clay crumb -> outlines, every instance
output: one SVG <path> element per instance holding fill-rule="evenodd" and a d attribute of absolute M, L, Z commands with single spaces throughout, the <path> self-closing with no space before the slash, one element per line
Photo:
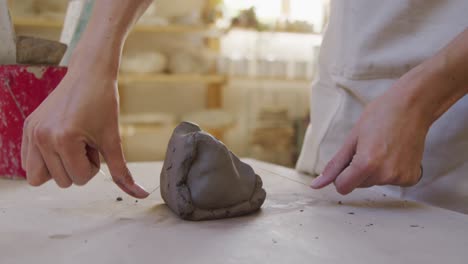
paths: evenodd
<path fill-rule="evenodd" d="M 348 212 L 349 215 L 354 215 L 356 213 L 352 212 Z"/>
<path fill-rule="evenodd" d="M 367 224 L 366 227 L 369 227 L 374 225 L 371 223 Z"/>
<path fill-rule="evenodd" d="M 417 228 L 415 227 L 419 227 L 419 225 L 410 225 L 410 227 Z"/>
<path fill-rule="evenodd" d="M 117 197 L 116 200 L 117 201 L 119 202 L 123 200 L 122 197 Z"/>
<path fill-rule="evenodd" d="M 342 205 L 342 201 L 338 201 L 338 204 L 341 205 Z"/>

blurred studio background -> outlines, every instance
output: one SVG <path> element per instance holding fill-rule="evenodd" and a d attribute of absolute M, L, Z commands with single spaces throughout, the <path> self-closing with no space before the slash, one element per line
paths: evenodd
<path fill-rule="evenodd" d="M 237 156 L 253 158 L 287 166 L 293 166 L 298 156 L 308 121 L 310 86 L 316 71 L 315 67 L 322 33 L 327 21 L 329 0 L 157 0 L 148 9 L 127 39 L 119 77 L 119 88 L 121 100 L 121 134 L 127 161 L 144 161 L 163 160 L 168 140 L 174 127 L 182 120 L 194 122 L 223 141 Z M 72 48 L 73 38 L 66 29 L 69 18 L 75 16 L 86 17 L 86 7 L 92 6 L 92 0 L 22 0 L 9 3 L 17 34 L 43 37 L 54 40 L 68 39 Z M 66 7 L 81 5 L 81 13 L 75 14 Z"/>

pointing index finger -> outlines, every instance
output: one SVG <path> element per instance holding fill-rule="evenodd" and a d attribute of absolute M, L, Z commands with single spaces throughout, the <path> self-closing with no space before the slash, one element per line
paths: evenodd
<path fill-rule="evenodd" d="M 319 189 L 324 187 L 330 184 L 335 181 L 338 176 L 351 162 L 355 153 L 357 140 L 354 136 L 350 136 L 347 140 L 343 146 L 339 151 L 328 163 L 322 173 L 322 174 L 312 181 L 311 186 L 314 189 Z"/>
<path fill-rule="evenodd" d="M 145 198 L 150 195 L 146 190 L 136 183 L 133 178 L 131 173 L 126 164 L 122 149 L 120 144 L 112 144 L 114 145 L 104 149 L 102 153 L 106 161 L 111 175 L 113 180 L 123 191 L 132 196 L 136 198 Z"/>

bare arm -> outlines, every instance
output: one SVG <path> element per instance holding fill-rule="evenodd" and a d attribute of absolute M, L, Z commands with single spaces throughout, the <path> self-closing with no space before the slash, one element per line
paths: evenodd
<path fill-rule="evenodd" d="M 381 96 L 376 99 L 367 106 L 361 117 L 348 136 L 343 146 L 327 165 L 321 175 L 313 181 L 312 188 L 321 188 L 333 182 L 340 194 L 347 194 L 359 187 L 368 187 L 376 185 L 388 185 L 411 186 L 417 183 L 421 176 L 420 164 L 422 160 L 426 135 L 431 125 L 456 102 L 468 93 L 468 28 L 434 56 L 411 70 L 401 78 Z"/>
<path fill-rule="evenodd" d="M 98 172 L 100 164 L 99 153 L 103 156 L 107 163 L 113 179 L 120 188 L 131 195 L 140 198 L 148 197 L 148 193 L 134 181 L 127 167 L 121 146 L 118 121 L 119 105 L 117 85 L 118 70 L 123 44 L 131 27 L 151 2 L 150 0 L 100 0 L 95 2 L 91 19 L 71 59 L 67 74 L 55 90 L 27 119 L 24 126 L 22 149 L 22 166 L 26 170 L 28 182 L 36 187 L 53 178 L 60 187 L 65 188 L 73 184 L 84 185 Z"/>
<path fill-rule="evenodd" d="M 395 87 L 395 90 L 407 98 L 409 104 L 416 104 L 419 109 L 425 113 L 433 115 L 428 117 L 428 121 L 432 123 L 436 120 L 452 106 L 458 100 L 468 93 L 468 29 L 466 29 L 460 34 L 444 48 L 434 56 L 415 69 L 414 75 L 416 81 L 420 81 L 421 84 L 433 82 L 439 84 L 429 91 L 425 85 L 414 85 L 412 89 L 405 91 L 403 87 Z"/>
<path fill-rule="evenodd" d="M 72 70 L 76 67 L 83 67 L 83 65 L 97 65 L 109 71 L 113 75 L 117 75 L 118 66 L 124 42 L 130 30 L 152 1 L 150 0 L 138 0 L 134 1 L 122 0 L 100 0 L 95 2 L 92 15 L 88 25 L 72 57 L 70 64 Z"/>

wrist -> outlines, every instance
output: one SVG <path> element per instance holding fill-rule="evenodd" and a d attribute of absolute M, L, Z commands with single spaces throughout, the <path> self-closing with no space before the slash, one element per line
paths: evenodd
<path fill-rule="evenodd" d="M 124 34 L 116 34 L 110 31 L 108 27 L 104 26 L 101 26 L 92 30 L 87 30 L 82 37 L 75 49 L 70 59 L 69 67 L 69 71 L 74 72 L 90 72 L 103 75 L 113 79 L 117 79 L 124 38 Z"/>
<path fill-rule="evenodd" d="M 93 10 L 93 15 L 87 26 L 70 59 L 69 66 L 69 71 L 76 71 L 80 72 L 87 71 L 99 72 L 101 74 L 109 75 L 116 79 L 117 78 L 122 50 L 129 26 L 123 19 L 117 19 L 118 16 L 106 9 L 107 13 L 102 11 L 103 7 L 99 5 L 105 2 L 101 1 Z"/>
<path fill-rule="evenodd" d="M 131 27 L 152 1 L 153 0 L 126 1 L 126 0 L 101 0 L 94 3 L 92 14 L 86 29 L 83 34 L 70 60 L 69 67 L 69 72 L 75 72 L 78 74 L 85 73 L 112 78 L 116 81 L 118 74 L 118 70 L 124 41 Z"/>
<path fill-rule="evenodd" d="M 78 45 L 73 53 L 69 63 L 68 70 L 69 72 L 76 73 L 88 72 L 102 75 L 103 77 L 106 76 L 113 79 L 117 79 L 118 75 L 118 71 L 120 62 L 121 53 L 121 49 L 116 47 L 103 45 L 99 47 L 99 43 L 94 42 L 91 44 Z"/>
<path fill-rule="evenodd" d="M 429 126 L 434 122 L 458 100 L 466 93 L 447 75 L 447 69 L 441 61 L 437 57 L 433 57 L 414 68 L 403 76 L 389 91 L 394 95 L 396 100 L 400 102 L 412 114 L 414 114 L 425 124 Z"/>

